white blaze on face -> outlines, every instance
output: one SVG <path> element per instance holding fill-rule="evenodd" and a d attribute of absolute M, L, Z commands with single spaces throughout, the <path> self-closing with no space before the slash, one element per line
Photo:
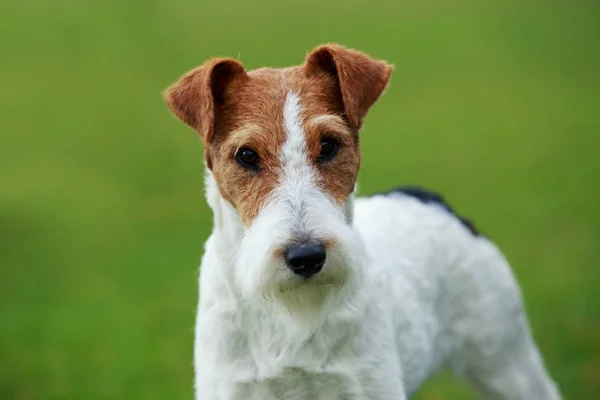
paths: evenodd
<path fill-rule="evenodd" d="M 308 158 L 306 136 L 301 124 L 301 107 L 299 98 L 295 93 L 289 92 L 284 105 L 284 126 L 287 137 L 281 149 L 280 156 L 282 168 L 278 187 L 275 192 L 277 199 L 286 210 L 287 214 L 288 229 L 292 230 L 297 240 L 307 239 L 322 240 L 327 238 L 310 237 L 311 229 L 308 213 L 313 207 L 324 206 L 330 209 L 331 205 L 318 204 L 327 198 L 321 192 L 316 183 L 319 177 L 315 167 Z"/>
<path fill-rule="evenodd" d="M 299 102 L 299 98 L 294 92 L 289 92 L 284 103 L 283 122 L 287 138 L 281 150 L 281 154 L 280 158 L 283 164 L 289 167 L 295 165 L 299 167 L 307 162 L 306 153 L 306 141 L 305 134 L 300 124 L 301 112 L 301 107 Z"/>

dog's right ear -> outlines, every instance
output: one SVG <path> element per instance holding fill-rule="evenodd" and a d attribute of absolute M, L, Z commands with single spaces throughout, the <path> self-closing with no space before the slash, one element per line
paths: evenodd
<path fill-rule="evenodd" d="M 215 58 L 188 72 L 163 92 L 163 96 L 170 110 L 181 120 L 200 134 L 203 141 L 207 144 L 213 139 L 215 119 L 218 115 L 219 108 L 225 103 L 228 87 L 235 79 L 247 79 L 246 71 L 241 63 L 231 58 Z"/>

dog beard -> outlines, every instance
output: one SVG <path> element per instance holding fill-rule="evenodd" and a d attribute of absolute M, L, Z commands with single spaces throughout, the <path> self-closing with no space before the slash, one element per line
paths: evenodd
<path fill-rule="evenodd" d="M 321 327 L 329 320 L 340 318 L 344 319 L 351 318 L 357 314 L 361 304 L 360 291 L 363 279 L 363 265 L 365 257 L 362 245 L 354 232 L 348 226 L 347 231 L 354 240 L 345 240 L 345 246 L 341 241 L 328 251 L 327 260 L 321 272 L 317 275 L 308 279 L 294 275 L 285 264 L 274 259 L 262 269 L 262 274 L 252 275 L 254 279 L 246 282 L 242 289 L 242 298 L 245 303 L 270 318 L 277 327 L 287 334 L 290 341 L 297 343 L 305 342 Z"/>

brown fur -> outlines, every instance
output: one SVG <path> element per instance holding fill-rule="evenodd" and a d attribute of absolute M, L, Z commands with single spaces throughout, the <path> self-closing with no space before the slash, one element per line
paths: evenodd
<path fill-rule="evenodd" d="M 244 224 L 249 225 L 259 212 L 278 182 L 281 164 L 279 154 L 286 137 L 283 122 L 283 106 L 288 92 L 294 92 L 299 96 L 302 108 L 301 123 L 305 131 L 308 154 L 320 174 L 319 186 L 342 205 L 353 190 L 360 163 L 358 131 L 368 110 L 386 87 L 393 67 L 381 61 L 373 60 L 365 54 L 336 45 L 319 46 L 309 54 L 304 65 L 282 69 L 261 68 L 247 73 L 238 61 L 231 59 L 213 59 L 186 74 L 165 92 L 166 103 L 176 116 L 199 132 L 206 146 L 205 158 L 208 166 L 212 171 L 222 196 L 237 209 Z M 235 155 L 242 146 L 250 147 L 260 155 L 260 171 L 246 170 L 236 162 Z M 338 154 L 329 162 L 317 163 L 321 139 L 326 136 L 335 139 L 340 143 Z"/>
<path fill-rule="evenodd" d="M 306 68 L 308 75 L 325 71 L 335 77 L 338 81 L 348 120 L 355 129 L 359 129 L 368 110 L 382 94 L 392 73 L 393 67 L 384 61 L 374 60 L 364 53 L 334 44 L 329 44 L 318 47 L 309 54 L 306 61 Z"/>

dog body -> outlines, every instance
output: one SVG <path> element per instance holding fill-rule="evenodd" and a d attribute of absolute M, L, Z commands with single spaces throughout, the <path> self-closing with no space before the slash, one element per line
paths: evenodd
<path fill-rule="evenodd" d="M 366 198 L 354 198 L 360 159 L 358 134 L 365 116 L 387 85 L 392 69 L 388 64 L 335 44 L 313 49 L 302 66 L 279 69 L 268 68 L 247 72 L 237 60 L 216 58 L 185 75 L 166 92 L 167 104 L 179 118 L 199 132 L 205 144 L 207 200 L 214 213 L 214 226 L 202 259 L 195 345 L 196 399 L 201 400 L 273 399 L 300 400 L 386 400 L 407 398 L 440 367 L 449 366 L 490 399 L 559 400 L 559 394 L 549 377 L 530 333 L 517 285 L 503 256 L 489 240 L 479 234 L 468 222 L 457 217 L 440 197 L 412 188 Z"/>

